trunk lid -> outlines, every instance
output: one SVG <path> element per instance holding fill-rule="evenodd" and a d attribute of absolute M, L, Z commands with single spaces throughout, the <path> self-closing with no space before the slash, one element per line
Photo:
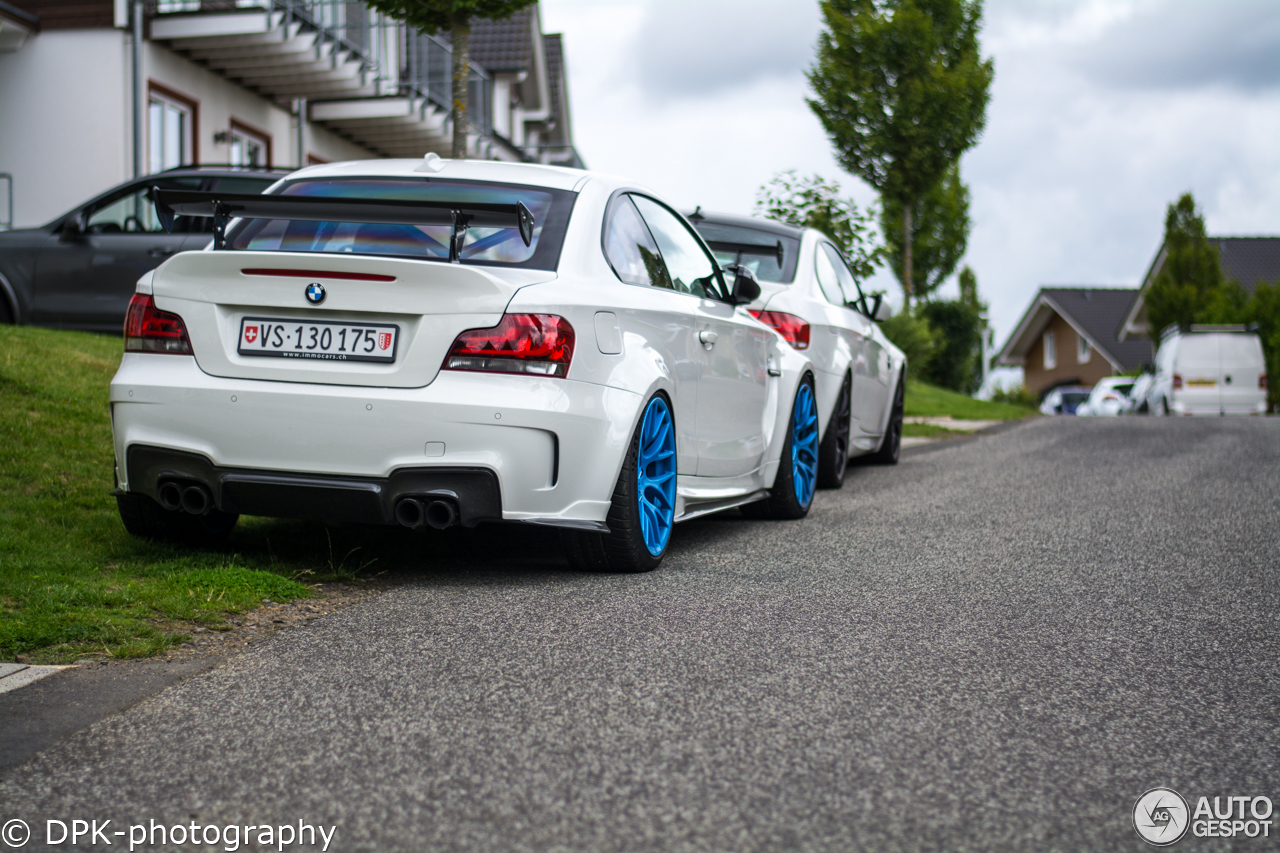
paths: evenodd
<path fill-rule="evenodd" d="M 240 379 L 388 387 L 423 387 L 434 380 L 455 337 L 464 330 L 496 326 L 515 292 L 523 286 L 555 279 L 553 271 L 496 268 L 364 255 L 236 251 L 204 251 L 179 254 L 157 269 L 152 284 L 156 308 L 178 314 L 184 320 L 199 368 L 210 375 Z M 247 355 L 239 353 L 244 318 L 282 321 L 291 329 L 311 323 L 332 323 L 335 336 L 341 326 L 396 326 L 393 363 Z M 323 302 L 311 305 L 305 291 L 315 283 L 324 288 Z"/>

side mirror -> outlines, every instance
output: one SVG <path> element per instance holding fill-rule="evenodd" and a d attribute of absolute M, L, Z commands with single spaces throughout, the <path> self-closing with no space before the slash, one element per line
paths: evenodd
<path fill-rule="evenodd" d="M 877 322 L 883 322 L 889 319 L 892 315 L 891 309 L 887 302 L 884 302 L 882 296 L 878 294 L 876 295 L 877 304 L 873 313 L 873 319 Z"/>
<path fill-rule="evenodd" d="M 734 275 L 729 302 L 734 305 L 747 304 L 759 298 L 761 291 L 759 284 L 754 274 L 746 266 L 735 264 L 725 268 L 725 271 Z"/>
<path fill-rule="evenodd" d="M 60 240 L 63 242 L 77 242 L 84 236 L 85 232 L 83 217 L 83 213 L 78 213 L 64 221 L 60 230 Z"/>

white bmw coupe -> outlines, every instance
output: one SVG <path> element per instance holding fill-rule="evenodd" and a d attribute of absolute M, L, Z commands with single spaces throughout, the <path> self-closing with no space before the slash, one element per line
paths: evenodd
<path fill-rule="evenodd" d="M 721 263 L 747 267 L 757 276 L 763 293 L 748 307 L 752 314 L 779 332 L 796 349 L 808 356 L 813 364 L 821 426 L 818 486 L 835 489 L 842 485 L 847 459 L 859 455 L 876 464 L 897 464 L 901 445 L 906 366 L 905 354 L 888 339 L 876 323 L 889 315 L 881 296 L 866 297 L 840 251 L 823 233 L 767 220 L 695 211 L 689 217 Z"/>
<path fill-rule="evenodd" d="M 212 216 L 216 235 L 209 249 L 176 255 L 140 281 L 126 318 L 124 359 L 110 387 L 118 505 L 126 529 L 137 535 L 190 541 L 228 533 L 240 514 L 435 528 L 499 521 L 558 526 L 571 563 L 599 571 L 643 571 L 657 567 L 666 552 L 674 522 L 749 503 L 752 516 L 802 518 L 813 499 L 818 463 L 818 408 L 811 360 L 746 311 L 760 287 L 745 268 L 723 269 L 690 225 L 654 194 L 628 181 L 570 169 L 521 164 L 446 160 L 430 155 L 422 161 L 370 161 L 314 166 L 292 174 L 261 196 L 154 190 L 159 217 Z"/>

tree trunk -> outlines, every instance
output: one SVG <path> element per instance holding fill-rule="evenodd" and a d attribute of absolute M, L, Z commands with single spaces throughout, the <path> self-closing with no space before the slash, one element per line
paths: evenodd
<path fill-rule="evenodd" d="M 913 225 L 912 220 L 913 204 L 909 201 L 903 204 L 903 270 L 904 310 L 909 310 L 913 291 Z"/>
<path fill-rule="evenodd" d="M 469 49 L 469 38 L 470 32 L 469 17 L 464 14 L 455 19 L 451 28 L 452 52 L 452 113 L 453 135 L 451 156 L 455 159 L 467 159 L 468 151 Z"/>

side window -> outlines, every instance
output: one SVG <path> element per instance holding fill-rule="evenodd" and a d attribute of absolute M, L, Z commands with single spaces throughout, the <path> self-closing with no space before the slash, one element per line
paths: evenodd
<path fill-rule="evenodd" d="M 606 258 L 620 279 L 629 284 L 672 288 L 671 282 L 659 252 L 658 247 L 631 200 L 630 196 L 623 195 L 615 198 L 608 211 L 605 229 L 604 248 Z"/>
<path fill-rule="evenodd" d="M 120 233 L 162 233 L 163 229 L 155 212 L 155 208 L 150 196 L 151 182 L 144 186 L 135 186 L 132 191 L 108 200 L 89 212 L 85 229 L 90 233 L 97 234 Z M 213 220 L 183 216 L 176 218 L 173 229 L 174 233 L 193 233 L 206 230 L 205 223 Z M 204 179 L 200 177 L 157 179 L 155 184 L 167 189 L 200 189 Z"/>
<path fill-rule="evenodd" d="M 843 305 L 845 301 L 841 290 L 836 266 L 833 262 L 832 257 L 835 253 L 828 244 L 824 243 L 820 245 L 820 251 L 815 253 L 816 271 L 818 282 L 823 293 L 829 302 L 836 305 Z"/>
<path fill-rule="evenodd" d="M 716 298 L 717 290 L 716 264 L 691 231 L 670 211 L 653 200 L 640 196 L 632 196 L 634 201 L 657 243 L 670 276 L 671 284 L 678 291 L 706 298 Z"/>
<path fill-rule="evenodd" d="M 857 302 L 858 298 L 862 295 L 856 279 L 839 251 L 831 244 L 823 243 L 822 248 L 834 267 L 843 297 L 837 304 L 842 305 Z"/>
<path fill-rule="evenodd" d="M 124 233 L 151 233 L 163 231 L 150 198 L 148 188 L 144 187 L 106 202 L 91 212 L 86 223 L 87 231 L 93 234 Z"/>

